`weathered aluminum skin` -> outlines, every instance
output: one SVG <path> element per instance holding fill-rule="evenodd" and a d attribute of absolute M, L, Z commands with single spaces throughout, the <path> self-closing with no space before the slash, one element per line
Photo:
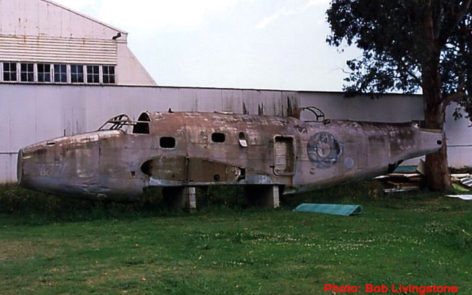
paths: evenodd
<path fill-rule="evenodd" d="M 179 113 L 143 113 L 136 125 L 116 130 L 104 130 L 50 140 L 29 146 L 19 151 L 18 164 L 18 179 L 20 184 L 30 188 L 73 196 L 83 196 L 91 198 L 136 199 L 146 187 L 153 186 L 264 185 L 281 185 L 285 194 L 316 189 L 336 183 L 373 176 L 383 173 L 403 160 L 436 151 L 441 147 L 442 133 L 437 131 L 427 131 L 409 123 L 394 124 L 328 120 L 320 122 L 305 122 L 293 117 L 283 117 L 213 113 L 185 112 Z M 149 133 L 140 133 L 147 124 Z"/>

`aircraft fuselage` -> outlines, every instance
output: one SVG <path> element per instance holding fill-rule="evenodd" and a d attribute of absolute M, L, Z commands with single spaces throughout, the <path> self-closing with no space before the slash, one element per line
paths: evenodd
<path fill-rule="evenodd" d="M 123 117 L 108 122 L 111 127 L 104 127 L 94 132 L 59 138 L 31 145 L 20 150 L 18 160 L 18 179 L 20 184 L 26 187 L 61 194 L 94 198 L 135 199 L 149 186 L 167 187 L 222 185 L 278 185 L 285 188 L 286 194 L 315 189 L 336 183 L 373 176 L 387 172 L 389 168 L 403 160 L 436 151 L 442 146 L 442 132 L 428 131 L 409 123 L 398 124 L 327 120 L 319 122 L 307 122 L 291 117 L 282 117 L 213 113 L 182 112 L 178 113 L 142 113 L 137 122 L 132 123 Z"/>

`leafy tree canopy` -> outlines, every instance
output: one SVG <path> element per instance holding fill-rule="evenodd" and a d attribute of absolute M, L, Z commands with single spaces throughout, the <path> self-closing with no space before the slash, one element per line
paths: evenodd
<path fill-rule="evenodd" d="M 333 0 L 327 13 L 332 32 L 327 40 L 329 44 L 339 46 L 344 40 L 349 45 L 354 44 L 363 50 L 363 57 L 347 62 L 351 72 L 346 80 L 350 84 L 344 88 L 349 94 L 368 93 L 375 95 L 389 91 L 400 91 L 406 93 L 413 93 L 422 87 L 424 93 L 432 90 L 428 80 L 437 75 L 437 87 L 439 92 L 431 103 L 438 104 L 443 110 L 452 101 L 456 101 L 462 105 L 468 114 L 472 116 L 472 16 L 471 1 L 447 0 Z"/>
<path fill-rule="evenodd" d="M 374 96 L 389 91 L 399 91 L 410 94 L 421 88 L 424 99 L 424 115 L 426 128 L 444 129 L 446 107 L 454 100 L 464 108 L 470 120 L 472 116 L 472 16 L 471 0 L 332 0 L 330 8 L 327 13 L 332 34 L 326 39 L 330 45 L 338 46 L 345 42 L 349 45 L 355 45 L 364 51 L 361 58 L 347 61 L 351 72 L 346 80 L 350 83 L 345 89 L 348 94 L 369 93 Z M 427 186 L 436 190 L 447 190 L 451 185 L 447 161 L 447 149 L 445 143 L 438 152 L 427 155 L 425 169 Z M 456 109 L 455 116 L 460 116 L 460 112 Z M 443 143 L 447 141 L 443 133 Z"/>

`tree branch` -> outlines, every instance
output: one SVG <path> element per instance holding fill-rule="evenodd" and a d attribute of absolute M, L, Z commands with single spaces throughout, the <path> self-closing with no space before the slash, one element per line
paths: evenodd
<path fill-rule="evenodd" d="M 464 4 L 459 9 L 459 13 L 452 13 L 448 16 L 451 21 L 451 25 L 443 32 L 442 33 L 438 41 L 442 47 L 446 42 L 451 33 L 457 27 L 459 23 L 465 16 L 469 11 L 472 6 L 472 0 L 468 0 L 464 2 Z"/>
<path fill-rule="evenodd" d="M 442 111 L 445 111 L 448 105 L 453 102 L 457 102 L 461 99 L 465 97 L 465 92 L 461 90 L 452 94 L 451 94 L 444 98 L 441 104 Z"/>
<path fill-rule="evenodd" d="M 456 27 L 458 23 L 468 12 L 471 7 L 472 3 L 472 0 L 468 0 L 464 2 L 463 7 L 461 7 L 458 14 L 457 13 L 454 20 L 453 18 L 453 22 L 455 23 L 454 27 Z"/>
<path fill-rule="evenodd" d="M 422 82 L 420 78 L 414 74 L 411 70 L 406 64 L 403 60 L 400 59 L 400 61 L 401 65 L 406 72 L 420 87 L 422 84 Z"/>

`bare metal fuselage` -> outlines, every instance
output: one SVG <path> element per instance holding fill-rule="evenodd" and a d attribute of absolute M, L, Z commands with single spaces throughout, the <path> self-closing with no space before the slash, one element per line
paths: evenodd
<path fill-rule="evenodd" d="M 132 125 L 113 127 L 89 133 L 59 138 L 31 145 L 20 150 L 18 160 L 18 180 L 21 185 L 39 190 L 74 196 L 83 196 L 91 198 L 136 199 L 146 187 L 154 186 L 167 187 L 220 185 L 282 185 L 287 193 L 316 189 L 328 185 L 353 179 L 365 178 L 387 172 L 389 168 L 403 160 L 436 151 L 442 146 L 442 133 L 435 131 L 426 131 L 411 123 L 399 124 L 373 123 L 341 121 L 305 122 L 292 117 L 284 118 L 280 117 L 193 112 L 189 113 L 143 113 L 138 122 Z"/>

